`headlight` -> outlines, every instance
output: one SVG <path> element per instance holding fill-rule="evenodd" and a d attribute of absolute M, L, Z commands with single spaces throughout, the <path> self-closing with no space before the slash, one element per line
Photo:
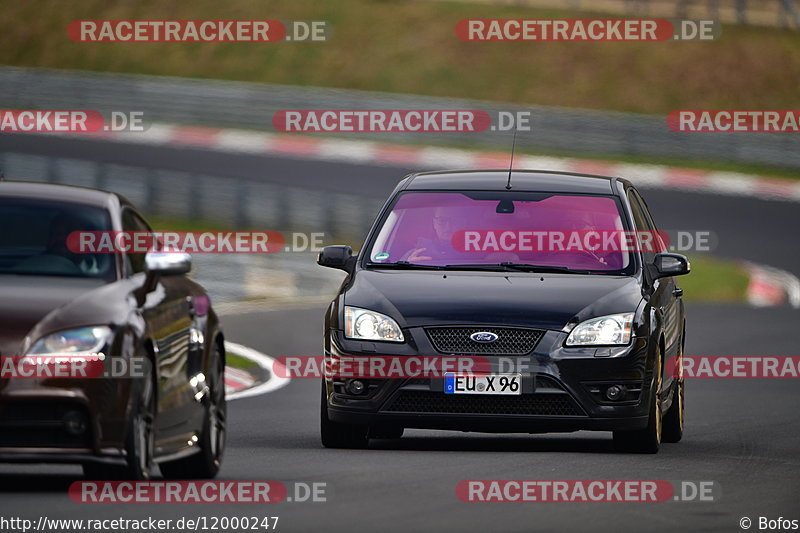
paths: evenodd
<path fill-rule="evenodd" d="M 345 336 L 354 339 L 372 340 L 398 342 L 404 342 L 404 337 L 397 323 L 391 318 L 382 314 L 364 309 L 346 306 L 345 309 Z"/>
<path fill-rule="evenodd" d="M 634 313 L 626 313 L 603 316 L 582 322 L 573 329 L 566 340 L 566 346 L 613 345 L 626 345 L 630 343 Z"/>
<path fill-rule="evenodd" d="M 106 326 L 95 326 L 56 332 L 41 338 L 28 350 L 27 355 L 57 354 L 92 354 L 100 352 L 109 340 L 111 335 L 111 329 Z"/>

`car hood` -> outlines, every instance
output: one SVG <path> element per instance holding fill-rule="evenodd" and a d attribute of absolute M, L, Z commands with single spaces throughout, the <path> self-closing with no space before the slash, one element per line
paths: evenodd
<path fill-rule="evenodd" d="M 402 328 L 442 324 L 484 324 L 524 326 L 559 330 L 572 320 L 580 321 L 597 316 L 635 311 L 642 297 L 640 281 L 637 277 L 600 275 L 510 273 L 500 272 L 360 270 L 343 296 L 345 305 L 366 308 L 386 314 L 397 320 Z"/>
<path fill-rule="evenodd" d="M 106 281 L 98 279 L 34 276 L 0 275 L 0 338 L 0 355 L 19 355 L 23 340 L 30 331 L 51 312 L 64 306 L 83 295 L 104 285 Z"/>

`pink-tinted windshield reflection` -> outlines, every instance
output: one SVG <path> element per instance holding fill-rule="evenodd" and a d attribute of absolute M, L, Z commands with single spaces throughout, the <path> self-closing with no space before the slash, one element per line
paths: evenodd
<path fill-rule="evenodd" d="M 608 237 L 625 233 L 617 204 L 611 197 L 529 193 L 469 193 L 415 192 L 402 195 L 387 218 L 370 252 L 370 261 L 377 263 L 393 263 L 399 261 L 428 265 L 495 264 L 506 262 L 564 267 L 580 270 L 614 271 L 627 267 L 630 255 L 627 249 L 617 246 L 618 242 Z"/>

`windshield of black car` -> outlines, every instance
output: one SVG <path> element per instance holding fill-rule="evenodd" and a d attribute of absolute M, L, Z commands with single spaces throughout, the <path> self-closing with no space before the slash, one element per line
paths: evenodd
<path fill-rule="evenodd" d="M 17 198 L 0 198 L 0 274 L 10 274 L 32 276 L 61 276 L 91 278 L 114 279 L 116 270 L 114 255 L 77 253 L 67 239 L 73 232 L 86 231 L 107 231 L 111 230 L 109 214 L 103 209 L 74 203 Z"/>
<path fill-rule="evenodd" d="M 375 267 L 392 265 L 420 265 L 435 268 L 493 269 L 540 270 L 546 271 L 620 273 L 627 270 L 632 263 L 630 232 L 626 228 L 619 201 L 614 196 L 555 193 L 508 192 L 504 191 L 424 192 L 413 191 L 401 194 L 385 217 L 367 253 L 368 264 Z"/>

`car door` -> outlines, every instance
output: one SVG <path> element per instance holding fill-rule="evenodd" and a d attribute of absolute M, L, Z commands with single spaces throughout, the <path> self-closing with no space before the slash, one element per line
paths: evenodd
<path fill-rule="evenodd" d="M 681 297 L 681 292 L 674 277 L 663 277 L 652 282 L 651 306 L 659 312 L 662 318 L 662 330 L 664 334 L 665 343 L 664 364 L 666 369 L 673 368 L 680 347 L 682 326 Z M 657 242 L 657 228 L 644 201 L 636 190 L 632 188 L 627 192 L 638 231 L 649 231 L 652 242 Z M 667 251 L 654 247 L 646 247 L 642 253 L 645 264 L 653 264 L 657 251 Z M 670 372 L 666 372 L 663 377 L 663 390 L 668 390 L 672 385 L 673 378 Z"/>
<path fill-rule="evenodd" d="M 191 299 L 182 276 L 161 276 L 154 290 L 148 294 L 141 312 L 155 343 L 158 378 L 158 408 L 156 420 L 157 453 L 168 452 L 184 446 L 196 428 L 192 420 L 198 409 L 194 390 L 189 383 L 189 344 L 192 321 L 190 311 Z M 124 208 L 122 215 L 123 231 L 138 232 L 148 232 L 152 231 L 141 216 L 130 208 Z M 145 254 L 126 254 L 131 275 L 144 272 Z"/>

